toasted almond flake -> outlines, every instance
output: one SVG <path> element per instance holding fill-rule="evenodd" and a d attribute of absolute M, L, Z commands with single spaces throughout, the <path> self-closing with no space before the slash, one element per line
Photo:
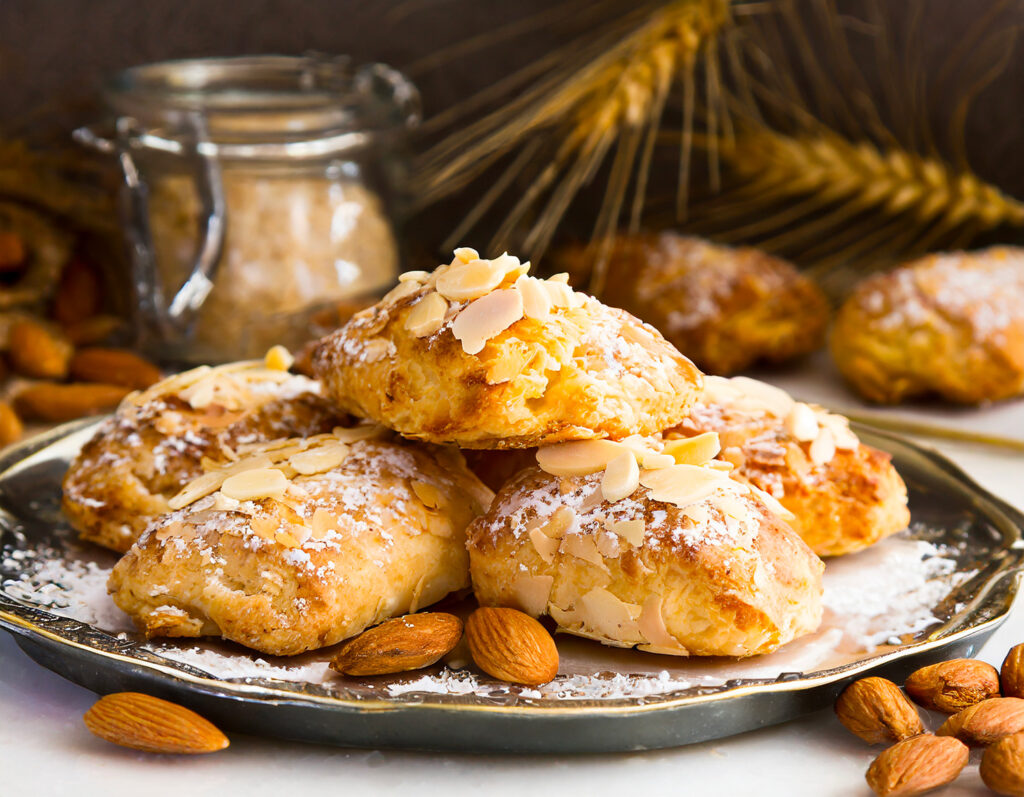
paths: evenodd
<path fill-rule="evenodd" d="M 784 425 L 785 429 L 799 442 L 809 442 L 814 440 L 818 434 L 819 424 L 814 410 L 808 405 L 801 402 L 796 402 L 785 418 Z"/>
<path fill-rule="evenodd" d="M 322 540 L 331 531 L 336 530 L 337 526 L 338 518 L 325 508 L 319 507 L 314 512 L 311 521 L 312 537 L 317 540 Z"/>
<path fill-rule="evenodd" d="M 213 508 L 217 511 L 234 511 L 238 509 L 240 505 L 239 501 L 223 494 L 224 493 L 217 492 L 214 497 L 214 503 Z"/>
<path fill-rule="evenodd" d="M 689 438 L 685 438 L 666 441 L 664 445 L 664 451 L 673 458 L 676 464 L 702 465 L 714 459 L 721 450 L 718 434 L 714 432 L 708 432 Z"/>
<path fill-rule="evenodd" d="M 551 297 L 541 281 L 529 276 L 523 275 L 516 280 L 514 288 L 522 294 L 525 316 L 542 322 L 546 321 L 551 317 L 552 304 Z"/>
<path fill-rule="evenodd" d="M 425 337 L 433 334 L 439 330 L 443 324 L 448 307 L 447 303 L 441 295 L 434 291 L 423 296 L 412 308 L 405 320 L 405 328 L 417 337 Z"/>
<path fill-rule="evenodd" d="M 731 472 L 735 467 L 732 462 L 721 460 L 712 460 L 705 463 L 705 466 L 711 468 L 725 472 Z"/>
<path fill-rule="evenodd" d="M 479 298 L 489 293 L 499 286 L 507 274 L 502 264 L 495 260 L 476 259 L 465 263 L 461 262 L 454 264 L 438 276 L 436 282 L 436 289 L 446 299 L 457 301 L 465 301 Z"/>
<path fill-rule="evenodd" d="M 539 448 L 536 455 L 538 463 L 542 470 L 553 475 L 564 476 L 583 476 L 605 469 L 610 461 L 625 451 L 623 444 L 603 439 L 595 439 L 561 443 Z"/>
<path fill-rule="evenodd" d="M 232 475 L 225 479 L 221 486 L 221 492 L 231 498 L 241 501 L 246 501 L 259 498 L 283 496 L 289 485 L 289 481 L 280 470 L 273 468 L 256 468 Z"/>
<path fill-rule="evenodd" d="M 529 261 L 521 262 L 518 257 L 510 255 L 506 252 L 493 260 L 496 265 L 501 268 L 506 276 L 511 276 L 515 278 L 527 273 L 531 265 Z"/>
<path fill-rule="evenodd" d="M 383 338 L 371 338 L 365 342 L 362 348 L 362 357 L 365 361 L 370 363 L 379 361 L 390 355 L 394 344 Z"/>
<path fill-rule="evenodd" d="M 480 259 L 478 252 L 474 249 L 469 247 L 459 247 L 454 250 L 453 254 L 455 259 L 463 263 L 467 263 L 476 260 Z"/>
<path fill-rule="evenodd" d="M 443 502 L 443 496 L 436 486 L 427 482 L 414 479 L 411 482 L 412 490 L 426 507 L 431 509 L 435 509 L 441 506 Z"/>
<path fill-rule="evenodd" d="M 517 291 L 509 289 L 501 289 L 492 292 L 472 302 L 457 315 L 452 325 L 453 334 L 462 344 L 463 350 L 468 354 L 478 354 L 489 340 L 502 332 L 523 317 L 523 304 L 522 295 Z"/>
<path fill-rule="evenodd" d="M 546 536 L 539 528 L 535 528 L 530 531 L 529 536 L 534 548 L 538 554 L 547 564 L 551 564 L 559 547 L 559 540 Z"/>
<path fill-rule="evenodd" d="M 341 427 L 335 427 L 331 434 L 337 439 L 345 443 L 352 443 L 360 441 L 379 437 L 385 435 L 388 431 L 385 427 L 379 424 L 371 423 L 367 423 L 349 428 Z"/>
<path fill-rule="evenodd" d="M 322 445 L 305 451 L 301 451 L 290 456 L 287 461 L 290 466 L 299 474 L 308 475 L 325 472 L 338 466 L 347 458 L 349 451 L 349 447 L 340 441 L 327 445 Z"/>
<path fill-rule="evenodd" d="M 619 539 L 615 534 L 601 533 L 596 536 L 596 547 L 603 558 L 608 559 L 613 559 L 618 558 L 620 554 Z"/>
<path fill-rule="evenodd" d="M 539 527 L 546 536 L 553 538 L 560 538 L 565 535 L 568 530 L 573 524 L 575 520 L 575 514 L 571 507 L 564 506 L 559 506 L 545 523 Z"/>
<path fill-rule="evenodd" d="M 730 381 L 734 387 L 738 388 L 744 396 L 751 399 L 774 416 L 780 418 L 786 418 L 795 403 L 791 396 L 781 389 L 761 381 L 745 377 L 733 377 Z"/>
<path fill-rule="evenodd" d="M 817 465 L 821 465 L 826 464 L 832 460 L 836 452 L 836 448 L 835 440 L 830 430 L 826 428 L 822 428 L 809 447 L 808 453 L 812 461 Z"/>
<path fill-rule="evenodd" d="M 512 588 L 513 594 L 522 611 L 535 617 L 545 614 L 553 583 L 553 577 L 549 575 L 543 575 L 539 576 L 522 574 L 513 583 Z"/>
<path fill-rule="evenodd" d="M 281 345 L 275 345 L 268 350 L 264 358 L 265 367 L 271 370 L 288 371 L 294 363 L 294 358 L 288 349 Z"/>
<path fill-rule="evenodd" d="M 602 568 L 607 568 L 592 536 L 581 534 L 572 534 L 562 537 L 559 551 L 568 554 Z"/>
<path fill-rule="evenodd" d="M 698 527 L 704 527 L 710 520 L 710 513 L 708 507 L 703 504 L 693 504 L 684 508 L 682 512 L 683 516 L 690 519 L 693 524 Z"/>
<path fill-rule="evenodd" d="M 274 536 L 275 541 L 288 548 L 294 548 L 299 547 L 300 543 L 287 531 L 278 531 Z"/>
<path fill-rule="evenodd" d="M 253 468 L 268 467 L 273 463 L 267 456 L 257 455 L 240 460 L 225 468 L 220 468 L 198 477 L 188 484 L 176 495 L 169 500 L 168 505 L 170 509 L 175 510 L 185 507 L 218 490 L 225 479 L 230 476 Z"/>
<path fill-rule="evenodd" d="M 641 643 L 645 641 L 637 623 L 642 608 L 635 604 L 627 604 L 606 589 L 596 587 L 583 595 L 580 602 L 586 626 L 604 637 L 626 643 Z"/>
<path fill-rule="evenodd" d="M 419 291 L 422 287 L 418 281 L 405 281 L 399 283 L 386 294 L 385 294 L 380 303 L 387 304 L 396 302 Z"/>
<path fill-rule="evenodd" d="M 642 545 L 645 533 L 645 521 L 641 518 L 624 520 L 614 521 L 608 525 L 609 530 L 616 534 L 635 547 L 639 547 Z"/>
<path fill-rule="evenodd" d="M 605 501 L 615 502 L 630 495 L 638 488 L 640 472 L 636 457 L 632 451 L 626 450 L 608 462 L 601 483 L 601 491 Z"/>
<path fill-rule="evenodd" d="M 424 283 L 430 276 L 429 272 L 422 270 L 410 270 L 399 275 L 398 279 L 400 283 L 409 282 Z"/>
<path fill-rule="evenodd" d="M 642 607 L 637 626 L 651 648 L 657 648 L 659 652 L 670 652 L 674 655 L 687 656 L 688 652 L 668 630 L 665 624 L 662 612 L 663 600 L 662 595 L 656 594 L 647 598 Z"/>
<path fill-rule="evenodd" d="M 274 541 L 275 535 L 279 525 L 278 521 L 272 518 L 266 517 L 253 518 L 250 522 L 250 527 L 254 534 L 259 537 L 268 541 Z"/>
<path fill-rule="evenodd" d="M 553 307 L 567 307 L 571 304 L 573 293 L 572 289 L 565 283 L 549 280 L 543 281 L 542 285 L 548 294 Z"/>
<path fill-rule="evenodd" d="M 561 283 L 568 284 L 569 280 L 569 274 L 566 272 L 559 272 L 549 277 L 547 281 L 553 283 Z"/>
<path fill-rule="evenodd" d="M 832 433 L 837 450 L 855 450 L 859 444 L 859 440 L 855 434 L 850 430 L 847 419 L 841 416 L 829 413 L 825 413 L 819 418 L 819 422 Z"/>
<path fill-rule="evenodd" d="M 641 472 L 640 483 L 649 490 L 648 497 L 652 500 L 671 504 L 682 508 L 703 500 L 718 490 L 746 490 L 745 486 L 731 479 L 723 471 L 692 465 L 675 465 L 671 467 Z"/>

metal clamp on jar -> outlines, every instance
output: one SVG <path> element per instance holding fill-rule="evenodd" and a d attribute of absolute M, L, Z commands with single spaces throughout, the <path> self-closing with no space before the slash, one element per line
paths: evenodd
<path fill-rule="evenodd" d="M 106 86 L 105 99 L 117 119 L 111 126 L 78 129 L 74 134 L 81 143 L 118 157 L 124 174 L 123 223 L 132 263 L 140 346 L 161 359 L 188 362 L 215 362 L 259 356 L 275 342 L 296 347 L 309 337 L 311 314 L 333 302 L 380 291 L 394 282 L 399 268 L 398 248 L 393 228 L 394 202 L 404 179 L 402 135 L 420 120 L 419 92 L 402 74 L 380 63 L 354 67 L 347 58 L 260 56 L 176 61 L 136 67 L 120 73 Z"/>

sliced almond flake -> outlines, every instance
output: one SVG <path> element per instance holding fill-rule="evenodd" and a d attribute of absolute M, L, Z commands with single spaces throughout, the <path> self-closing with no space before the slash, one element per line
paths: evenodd
<path fill-rule="evenodd" d="M 437 292 L 446 299 L 460 302 L 476 299 L 488 294 L 499 286 L 505 278 L 506 271 L 503 265 L 496 260 L 477 259 L 464 263 L 456 263 L 437 277 L 435 284 Z"/>
<path fill-rule="evenodd" d="M 275 345 L 266 352 L 264 359 L 264 363 L 265 367 L 271 370 L 284 371 L 288 371 L 294 363 L 294 358 L 289 350 L 282 345 Z"/>
<path fill-rule="evenodd" d="M 604 569 L 607 569 L 603 558 L 592 536 L 581 534 L 571 534 L 563 537 L 559 549 L 561 553 L 570 555 Z"/>
<path fill-rule="evenodd" d="M 664 443 L 664 451 L 673 458 L 676 464 L 702 465 L 714 459 L 722 449 L 717 432 L 707 432 L 693 437 L 670 440 Z"/>
<path fill-rule="evenodd" d="M 849 427 L 847 419 L 839 415 L 828 413 L 822 413 L 819 417 L 819 422 L 832 433 L 837 450 L 855 450 L 859 444 L 859 440 Z"/>
<path fill-rule="evenodd" d="M 704 504 L 694 504 L 683 508 L 682 513 L 685 517 L 689 518 L 696 527 L 704 527 L 709 523 L 711 516 L 708 507 Z"/>
<path fill-rule="evenodd" d="M 214 497 L 214 502 L 213 509 L 217 511 L 236 511 L 240 507 L 241 502 L 222 493 L 217 492 Z"/>
<path fill-rule="evenodd" d="M 672 504 L 681 508 L 705 499 L 717 490 L 739 490 L 744 489 L 743 485 L 730 479 L 723 471 L 691 465 L 673 465 L 673 466 L 656 470 L 642 471 L 639 482 L 648 489 L 648 496 L 651 500 Z"/>
<path fill-rule="evenodd" d="M 444 322 L 448 308 L 448 304 L 442 296 L 434 291 L 425 295 L 412 307 L 405 320 L 405 328 L 417 337 L 424 337 L 432 335 L 440 329 Z"/>
<path fill-rule="evenodd" d="M 619 557 L 620 552 L 619 543 L 619 539 L 615 534 L 605 533 L 600 533 L 596 535 L 596 547 L 603 558 L 608 559 L 615 559 Z"/>
<path fill-rule="evenodd" d="M 332 444 L 318 446 L 314 448 L 291 455 L 288 459 L 288 464 L 301 475 L 310 475 L 325 472 L 338 466 L 348 457 L 349 447 L 339 441 L 333 441 Z"/>
<path fill-rule="evenodd" d="M 274 540 L 285 547 L 290 548 L 296 548 L 300 546 L 300 542 L 287 531 L 277 531 L 274 536 Z"/>
<path fill-rule="evenodd" d="M 336 530 L 338 526 L 338 517 L 324 508 L 320 507 L 315 510 L 311 519 L 311 523 L 312 537 L 317 540 L 322 540 L 331 532 Z"/>
<path fill-rule="evenodd" d="M 382 297 L 381 304 L 391 304 L 396 302 L 419 291 L 422 287 L 420 283 L 416 281 L 403 281 L 398 284 Z"/>
<path fill-rule="evenodd" d="M 566 442 L 538 448 L 536 456 L 540 468 L 550 474 L 560 476 L 582 476 L 604 470 L 610 461 L 621 454 L 626 450 L 622 444 L 603 439 Z"/>
<path fill-rule="evenodd" d="M 410 270 L 399 275 L 398 279 L 399 283 L 408 282 L 424 283 L 429 277 L 431 273 L 421 270 Z"/>
<path fill-rule="evenodd" d="M 391 341 L 380 337 L 367 340 L 362 347 L 361 355 L 361 359 L 369 363 L 377 362 L 387 357 L 391 356 L 394 345 Z"/>
<path fill-rule="evenodd" d="M 585 626 L 603 636 L 625 643 L 641 643 L 646 641 L 639 628 L 638 621 L 642 609 L 640 605 L 626 603 L 607 590 L 599 587 L 590 590 L 582 596 L 580 603 Z"/>
<path fill-rule="evenodd" d="M 559 506 L 549 518 L 546 522 L 539 526 L 540 530 L 547 536 L 553 538 L 562 538 L 575 521 L 575 514 L 571 507 L 563 506 Z"/>
<path fill-rule="evenodd" d="M 633 519 L 613 521 L 607 525 L 608 529 L 635 547 L 641 547 L 645 534 L 645 521 L 641 518 Z"/>
<path fill-rule="evenodd" d="M 823 465 L 829 463 L 834 458 L 837 447 L 831 431 L 826 428 L 822 428 L 809 447 L 808 453 L 811 460 L 817 465 Z"/>
<path fill-rule="evenodd" d="M 687 656 L 688 652 L 668 630 L 665 624 L 662 612 L 663 600 L 661 595 L 655 594 L 646 599 L 641 610 L 638 622 L 638 627 L 648 644 L 648 648 L 657 649 L 656 652 L 669 653 L 673 655 Z M 655 652 L 653 649 L 647 652 Z"/>
<path fill-rule="evenodd" d="M 542 284 L 548 294 L 550 300 L 553 307 L 567 307 L 571 304 L 573 293 L 572 289 L 566 284 L 561 282 L 554 282 L 549 279 L 543 282 Z"/>
<path fill-rule="evenodd" d="M 460 247 L 455 249 L 453 253 L 455 260 L 465 263 L 480 259 L 478 252 L 474 249 L 469 247 Z"/>
<path fill-rule="evenodd" d="M 523 317 L 523 303 L 522 296 L 518 291 L 500 288 L 472 302 L 457 315 L 452 325 L 452 333 L 462 344 L 464 352 L 471 355 L 479 353 L 490 339 L 501 333 Z"/>
<path fill-rule="evenodd" d="M 705 466 L 710 468 L 728 473 L 734 470 L 735 466 L 732 462 L 721 460 L 712 460 L 704 464 Z"/>
<path fill-rule="evenodd" d="M 736 468 L 742 468 L 746 461 L 746 457 L 741 448 L 737 446 L 730 446 L 723 449 L 721 453 L 722 460 L 731 464 Z"/>
<path fill-rule="evenodd" d="M 409 609 L 409 613 L 415 613 L 420 607 L 420 602 L 427 580 L 427 575 L 425 572 L 417 582 L 413 590 L 412 596 Z"/>
<path fill-rule="evenodd" d="M 414 479 L 410 481 L 412 489 L 419 499 L 427 508 L 436 509 L 442 506 L 443 502 L 443 496 L 441 492 L 434 484 Z"/>
<path fill-rule="evenodd" d="M 175 496 L 167 504 L 173 510 L 182 508 L 214 492 L 221 487 L 224 480 L 231 476 L 252 469 L 269 467 L 272 463 L 269 457 L 262 455 L 255 455 L 202 475 L 188 484 Z"/>
<path fill-rule="evenodd" d="M 789 394 L 779 388 L 761 381 L 741 376 L 731 378 L 732 385 L 740 390 L 742 395 L 752 400 L 756 404 L 778 418 L 785 418 L 791 410 L 795 402 Z"/>
<path fill-rule="evenodd" d="M 551 297 L 541 281 L 529 276 L 524 275 L 517 278 L 515 288 L 522 294 L 525 316 L 545 323 L 551 317 L 552 304 Z"/>
<path fill-rule="evenodd" d="M 793 438 L 800 442 L 811 442 L 818 436 L 819 424 L 815 412 L 809 405 L 797 401 L 786 416 L 784 422 L 784 428 Z"/>
<path fill-rule="evenodd" d="M 619 442 L 634 452 L 642 468 L 651 469 L 666 467 L 675 463 L 674 459 L 669 455 L 662 453 L 662 445 L 661 441 L 638 435 L 632 435 Z"/>
<path fill-rule="evenodd" d="M 714 506 L 725 514 L 739 520 L 744 520 L 751 517 L 751 509 L 749 504 L 737 494 L 718 492 L 711 499 Z"/>
<path fill-rule="evenodd" d="M 181 535 L 180 534 L 184 525 L 181 521 L 176 521 L 171 522 L 160 528 L 154 533 L 154 537 L 159 541 L 165 541 L 168 537 Z"/>
<path fill-rule="evenodd" d="M 535 617 L 545 614 L 553 583 L 553 576 L 547 575 L 538 575 L 520 574 L 513 583 L 512 588 L 513 595 L 522 611 Z"/>
<path fill-rule="evenodd" d="M 340 427 L 335 427 L 332 433 L 333 436 L 344 443 L 354 443 L 362 440 L 366 440 L 384 436 L 388 431 L 385 427 L 379 424 L 370 423 L 368 424 L 361 424 L 350 428 Z"/>
<path fill-rule="evenodd" d="M 253 500 L 259 498 L 279 498 L 283 496 L 289 485 L 289 481 L 280 470 L 273 468 L 257 468 L 247 470 L 230 476 L 224 480 L 221 486 L 221 492 L 231 498 L 241 501 Z"/>
<path fill-rule="evenodd" d="M 547 564 L 551 564 L 559 547 L 559 541 L 547 536 L 539 528 L 535 528 L 530 531 L 529 536 L 534 548 L 538 554 Z"/>
<path fill-rule="evenodd" d="M 549 277 L 547 281 L 553 283 L 561 283 L 568 284 L 569 280 L 569 274 L 566 272 L 559 272 Z"/>
<path fill-rule="evenodd" d="M 601 490 L 604 500 L 613 503 L 629 496 L 638 488 L 640 472 L 635 455 L 632 451 L 624 450 L 617 456 L 607 463 L 601 483 Z"/>

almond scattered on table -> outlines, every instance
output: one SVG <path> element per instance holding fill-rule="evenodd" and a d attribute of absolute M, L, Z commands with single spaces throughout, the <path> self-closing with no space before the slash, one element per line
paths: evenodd
<path fill-rule="evenodd" d="M 1001 697 L 986 700 L 969 707 L 949 717 L 936 732 L 938 736 L 954 736 L 971 746 L 986 746 L 1008 735 L 1024 731 L 1024 699 L 1011 697 Z"/>
<path fill-rule="evenodd" d="M 54 422 L 66 421 L 113 410 L 132 389 L 123 386 L 115 385 L 80 383 L 61 384 L 42 382 L 24 388 L 15 395 L 13 401 L 16 412 L 22 417 L 35 420 Z"/>
<path fill-rule="evenodd" d="M 134 389 L 143 390 L 158 382 L 162 377 L 159 368 L 133 352 L 123 349 L 93 347 L 81 348 L 72 356 L 69 366 L 69 373 L 73 379 L 85 382 L 121 385 Z"/>
<path fill-rule="evenodd" d="M 87 711 L 83 718 L 88 729 L 97 736 L 118 745 L 148 752 L 197 754 L 214 752 L 228 747 L 230 740 L 215 726 L 194 712 L 177 704 L 137 692 L 122 692 L 108 695 L 102 698 Z"/>
<path fill-rule="evenodd" d="M 330 664 L 331 669 L 348 676 L 370 676 L 396 673 L 420 669 L 433 665 L 452 650 L 462 638 L 463 624 L 457 616 L 441 612 L 425 612 L 391 619 L 345 642 Z"/>
<path fill-rule="evenodd" d="M 69 363 L 73 353 L 73 347 L 62 335 L 52 330 L 42 323 L 27 319 L 21 319 L 12 324 L 9 331 L 8 346 L 8 356 L 12 369 L 21 375 L 43 379 L 62 379 L 67 376 Z"/>
<path fill-rule="evenodd" d="M 952 714 L 984 700 L 1000 696 L 1000 675 L 993 666 L 983 661 L 962 658 L 947 661 L 924 667 L 909 675 L 904 684 L 905 691 L 913 700 L 926 709 Z"/>
<path fill-rule="evenodd" d="M 6 446 L 18 440 L 21 436 L 23 432 L 23 426 L 17 414 L 8 402 L 0 401 L 0 446 Z"/>
<path fill-rule="evenodd" d="M 969 753 L 968 747 L 958 740 L 950 737 L 938 737 L 931 734 L 922 734 L 899 742 L 881 753 L 872 763 L 866 774 L 868 785 L 880 797 L 913 797 L 952 782 L 968 763 Z"/>
<path fill-rule="evenodd" d="M 1000 679 L 1002 695 L 1006 697 L 1013 697 L 1024 698 L 1024 644 L 1018 644 L 1009 650 L 1002 664 L 1000 672 Z"/>
<path fill-rule="evenodd" d="M 550 682 L 557 675 L 559 660 L 558 651 L 550 634 L 537 620 L 520 611 L 509 608 L 480 607 L 466 621 L 466 635 L 472 657 L 477 666 L 486 673 L 499 680 L 526 685 L 538 685 Z"/>
<path fill-rule="evenodd" d="M 863 740 L 871 744 L 885 743 L 903 740 L 924 732 L 924 727 L 916 709 L 893 682 L 879 677 L 867 677 L 851 683 L 842 693 L 836 703 L 835 710 L 840 722 L 849 730 Z"/>
<path fill-rule="evenodd" d="M 987 787 L 996 793 L 1014 796 L 1024 795 L 1024 733 L 1017 733 L 1004 737 L 987 748 L 984 753 L 980 765 L 980 776 Z"/>

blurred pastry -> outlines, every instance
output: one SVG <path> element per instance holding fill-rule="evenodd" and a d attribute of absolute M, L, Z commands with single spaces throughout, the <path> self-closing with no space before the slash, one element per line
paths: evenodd
<path fill-rule="evenodd" d="M 771 385 L 743 377 L 706 377 L 704 394 L 685 422 L 664 434 L 666 440 L 717 433 L 722 450 L 719 457 L 736 466 L 731 475 L 772 495 L 795 516 L 789 523 L 818 555 L 827 557 L 855 552 L 907 527 L 910 520 L 906 487 L 887 454 L 860 442 L 844 418 L 816 406 L 794 401 L 787 393 Z"/>
<path fill-rule="evenodd" d="M 822 616 L 821 579 L 824 565 L 782 518 L 783 509 L 756 489 L 728 477 L 728 464 L 707 460 L 713 449 L 703 442 L 676 441 L 673 454 L 666 453 L 660 441 L 634 437 L 618 443 L 605 440 L 574 442 L 539 449 L 539 466 L 521 472 L 499 491 L 488 513 L 469 526 L 468 543 L 474 592 L 481 605 L 513 606 L 535 616 L 549 614 L 562 630 L 611 645 L 673 655 L 718 655 L 742 657 L 766 653 L 818 627 Z"/>
<path fill-rule="evenodd" d="M 568 440 L 652 433 L 680 422 L 699 392 L 702 374 L 652 327 L 573 290 L 558 276 L 545 281 L 527 276 L 529 264 L 507 255 L 484 261 L 471 249 L 458 249 L 452 264 L 439 266 L 434 272 L 408 272 L 381 303 L 355 316 L 347 325 L 321 342 L 313 365 L 328 394 L 345 410 L 378 421 L 408 437 L 471 448 L 521 448 Z"/>
<path fill-rule="evenodd" d="M 995 247 L 980 251 L 929 255 L 888 273 L 865 280 L 841 307 L 831 334 L 831 350 L 837 366 L 849 383 L 868 400 L 893 404 L 915 396 L 936 396 L 959 403 L 975 403 L 1004 399 L 1024 393 L 1024 248 Z"/>
<path fill-rule="evenodd" d="M 390 617 L 418 610 L 469 584 L 464 528 L 488 505 L 492 494 L 468 472 L 458 451 L 384 439 L 380 427 L 355 427 L 305 439 L 293 439 L 246 447 L 238 462 L 206 472 L 171 500 L 172 513 L 155 520 L 113 570 L 108 586 L 114 601 L 150 636 L 192 637 L 217 635 L 271 655 L 291 655 L 336 643 Z"/>
<path fill-rule="evenodd" d="M 186 484 L 203 473 L 202 460 L 236 460 L 238 446 L 283 437 L 324 433 L 350 420 L 319 395 L 319 384 L 305 377 L 289 374 L 285 367 L 268 368 L 256 361 L 212 368 L 202 367 L 165 379 L 145 391 L 126 396 L 114 416 L 104 422 L 79 453 L 64 478 L 62 508 L 73 526 L 88 540 L 121 552 L 126 551 L 153 518 L 168 511 L 168 500 Z"/>
<path fill-rule="evenodd" d="M 731 374 L 758 362 L 780 362 L 820 348 L 828 318 L 828 303 L 822 291 L 789 263 L 753 248 L 734 248 L 670 232 L 654 234 L 618 235 L 612 247 L 602 298 L 655 326 L 682 352 L 708 373 Z M 566 247 L 555 255 L 556 267 L 566 269 L 577 283 L 584 284 L 591 271 L 592 250 L 584 246 Z"/>

